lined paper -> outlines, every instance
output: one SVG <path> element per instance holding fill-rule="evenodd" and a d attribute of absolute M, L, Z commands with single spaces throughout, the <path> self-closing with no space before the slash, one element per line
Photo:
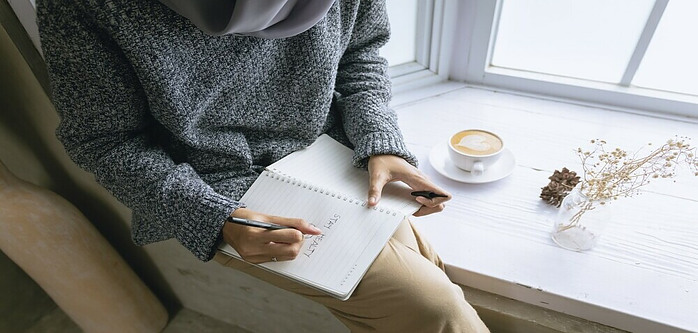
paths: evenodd
<path fill-rule="evenodd" d="M 295 152 L 271 165 L 267 169 L 315 184 L 339 191 L 348 196 L 361 200 L 367 200 L 369 187 L 369 177 L 367 171 L 352 166 L 353 151 L 325 134 L 322 134 L 310 147 Z M 406 215 L 410 215 L 417 211 L 421 206 L 410 194 L 411 190 L 405 183 L 395 182 L 386 185 L 382 192 L 379 206 L 401 211 Z"/>
<path fill-rule="evenodd" d="M 241 200 L 250 209 L 272 215 L 301 218 L 323 231 L 322 235 L 306 236 L 300 254 L 293 261 L 263 263 L 259 265 L 264 268 L 291 278 L 341 299 L 348 299 L 365 273 L 404 218 L 404 214 L 394 209 L 367 207 L 364 200 L 358 200 L 267 169 L 255 182 Z M 219 248 L 224 252 L 239 258 L 238 253 L 230 246 L 226 244 Z"/>

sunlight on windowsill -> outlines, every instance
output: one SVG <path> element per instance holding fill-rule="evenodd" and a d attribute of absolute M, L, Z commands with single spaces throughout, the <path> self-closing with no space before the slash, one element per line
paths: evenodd
<path fill-rule="evenodd" d="M 650 142 L 663 143 L 677 135 L 693 137 L 693 145 L 698 144 L 698 123 L 695 119 L 648 116 L 467 87 L 450 82 L 448 88 L 439 92 L 434 86 L 421 91 L 433 91 L 432 96 L 395 105 L 404 136 L 410 148 L 420 160 L 420 169 L 439 185 L 450 191 L 455 196 L 443 213 L 416 219 L 416 224 L 448 264 L 449 275 L 454 282 L 630 331 L 665 331 L 698 330 L 698 325 L 689 309 L 698 308 L 698 250 L 690 240 L 698 238 L 698 226 L 693 219 L 698 213 L 698 178 L 686 173 L 672 180 L 649 184 L 640 196 L 623 199 L 613 203 L 613 220 L 596 247 L 584 253 L 560 249 L 550 238 L 551 220 L 556 208 L 542 202 L 539 195 L 553 171 L 565 167 L 580 172 L 580 162 L 575 152 L 578 147 L 588 147 L 591 139 L 603 138 L 612 147 L 633 150 Z M 450 133 L 469 128 L 487 129 L 500 134 L 517 161 L 512 175 L 498 181 L 482 184 L 461 183 L 443 176 L 431 165 L 430 156 L 439 156 L 431 151 L 444 144 Z"/>

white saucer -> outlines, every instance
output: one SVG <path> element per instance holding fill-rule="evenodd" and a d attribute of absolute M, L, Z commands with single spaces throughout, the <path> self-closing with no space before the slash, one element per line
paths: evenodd
<path fill-rule="evenodd" d="M 431 151 L 429 157 L 430 162 L 433 168 L 442 175 L 452 180 L 460 182 L 477 184 L 482 183 L 486 183 L 496 181 L 506 177 L 512 173 L 516 165 L 515 157 L 511 151 L 505 148 L 502 152 L 499 160 L 493 165 L 484 171 L 482 175 L 475 176 L 468 172 L 457 167 L 450 162 L 448 147 L 446 143 L 442 143 L 435 146 Z"/>

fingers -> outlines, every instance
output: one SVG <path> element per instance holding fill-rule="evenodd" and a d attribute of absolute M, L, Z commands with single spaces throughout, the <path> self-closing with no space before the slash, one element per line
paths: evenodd
<path fill-rule="evenodd" d="M 241 230 L 236 231 L 238 236 L 232 245 L 244 260 L 253 263 L 258 263 L 272 261 L 273 257 L 278 261 L 294 260 L 300 252 L 304 238 L 302 233 L 295 229 L 268 230 L 259 228 L 244 226 L 239 226 Z"/>
<path fill-rule="evenodd" d="M 435 199 L 440 199 L 442 198 L 437 198 L 431 199 L 423 197 L 416 197 L 415 200 L 424 206 L 432 208 L 436 207 L 440 205 L 443 205 L 445 200 L 437 200 Z"/>
<path fill-rule="evenodd" d="M 423 197 L 417 197 L 414 199 L 422 205 L 422 207 L 412 215 L 417 216 L 423 216 L 443 211 L 445 207 L 445 202 L 451 199 L 452 195 L 429 181 L 425 178 L 416 177 L 409 180 L 412 182 L 407 184 L 412 187 L 415 186 L 419 186 L 415 188 L 422 188 L 428 191 L 434 192 L 439 194 L 446 195 L 446 197 L 427 198 Z"/>
<path fill-rule="evenodd" d="M 447 191 L 434 184 L 430 181 L 420 172 L 415 172 L 417 173 L 407 175 L 401 180 L 413 189 L 421 191 L 428 191 L 443 195 L 446 197 L 436 197 L 431 199 L 423 197 L 416 197 L 416 201 L 417 201 L 423 205 L 430 207 L 434 207 L 440 204 L 444 203 L 452 198 L 452 195 Z"/>
<path fill-rule="evenodd" d="M 390 180 L 389 176 L 384 173 L 383 170 L 371 170 L 370 175 L 370 180 L 369 193 L 368 206 L 375 206 L 379 201 L 381 197 L 383 188 Z"/>
<path fill-rule="evenodd" d="M 443 197 L 427 198 L 418 196 L 414 199 L 424 206 L 413 215 L 417 216 L 421 216 L 442 211 L 445 208 L 444 203 L 452 198 L 451 194 L 430 181 L 423 173 L 400 157 L 392 155 L 375 155 L 370 158 L 368 167 L 370 173 L 369 206 L 375 206 L 380 198 L 383 187 L 388 183 L 394 181 L 402 181 L 415 191 L 428 191 L 443 195 Z"/>
<path fill-rule="evenodd" d="M 304 238 L 302 233 L 298 230 L 289 228 L 290 229 L 270 230 L 263 230 L 257 233 L 259 242 L 264 244 L 271 243 L 280 243 L 287 244 L 302 243 Z"/>
<path fill-rule="evenodd" d="M 303 234 L 318 235 L 322 233 L 322 231 L 316 227 L 311 224 L 307 223 L 305 220 L 296 218 L 289 218 L 279 217 L 273 216 L 274 223 L 275 223 L 291 227 L 299 231 Z"/>
<path fill-rule="evenodd" d="M 431 207 L 423 205 L 417 212 L 416 211 L 413 215 L 417 217 L 422 216 L 429 215 L 429 214 L 441 212 L 445 208 L 445 204 L 438 204 L 438 205 Z"/>
<path fill-rule="evenodd" d="M 289 261 L 295 259 L 300 254 L 302 243 L 289 244 L 281 243 L 268 243 L 263 247 L 265 247 L 262 252 L 257 254 L 244 256 L 243 259 L 248 262 L 253 263 L 260 263 L 272 261 Z"/>
<path fill-rule="evenodd" d="M 232 215 L 292 227 L 287 229 L 270 230 L 231 223 L 225 223 L 222 233 L 225 242 L 229 244 L 239 253 L 243 260 L 253 263 L 273 261 L 272 257 L 277 261 L 292 260 L 297 256 L 301 249 L 304 239 L 304 235 L 320 235 L 322 231 L 301 219 L 272 216 L 254 212 L 244 208 L 239 208 Z"/>

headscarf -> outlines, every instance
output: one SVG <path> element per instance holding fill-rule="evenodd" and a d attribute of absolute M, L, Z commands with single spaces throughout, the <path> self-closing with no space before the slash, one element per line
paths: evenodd
<path fill-rule="evenodd" d="M 159 0 L 164 4 L 182 16 L 188 19 L 202 31 L 211 35 L 239 34 L 271 39 L 291 37 L 307 30 L 313 26 L 323 18 L 335 0 Z"/>

